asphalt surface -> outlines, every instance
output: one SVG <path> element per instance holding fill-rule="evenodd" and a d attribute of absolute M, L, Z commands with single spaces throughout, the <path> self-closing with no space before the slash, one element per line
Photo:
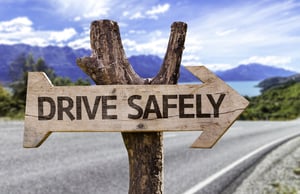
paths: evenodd
<path fill-rule="evenodd" d="M 23 122 L 10 122 L 0 121 L 0 193 L 70 193 L 128 193 L 128 167 L 127 154 L 120 133 L 54 133 L 38 148 L 26 149 L 22 148 L 23 134 Z M 300 120 L 288 122 L 243 122 L 239 121 L 234 124 L 213 149 L 190 149 L 189 147 L 201 132 L 188 132 L 164 133 L 165 158 L 164 181 L 164 189 L 166 194 L 181 194 L 210 177 L 251 152 L 270 142 L 285 136 L 299 133 Z M 223 188 L 230 182 L 230 178 L 221 178 L 211 183 L 207 188 L 195 193 L 215 193 Z M 231 177 L 229 171 L 225 177 Z"/>

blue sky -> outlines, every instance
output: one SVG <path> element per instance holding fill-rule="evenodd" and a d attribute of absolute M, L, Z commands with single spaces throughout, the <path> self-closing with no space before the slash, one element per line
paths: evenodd
<path fill-rule="evenodd" d="M 188 23 L 188 30 L 184 52 L 182 60 L 183 65 L 204 65 L 213 70 L 222 70 L 234 67 L 240 64 L 246 64 L 254 62 L 290 69 L 300 72 L 300 0 L 169 0 L 162 1 L 154 0 L 150 1 L 134 0 L 41 0 L 0 0 L 0 44 L 10 44 L 23 43 L 32 45 L 45 46 L 49 45 L 68 46 L 75 48 L 90 48 L 89 41 L 89 27 L 92 20 L 105 19 L 110 19 L 118 22 L 120 29 L 123 43 L 127 56 L 143 54 L 153 54 L 163 57 L 167 46 L 171 24 L 175 21 L 182 21 Z"/>

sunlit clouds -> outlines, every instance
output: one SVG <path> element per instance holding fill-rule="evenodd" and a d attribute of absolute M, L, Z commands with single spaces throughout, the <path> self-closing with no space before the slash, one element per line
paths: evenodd
<path fill-rule="evenodd" d="M 13 44 L 22 43 L 37 46 L 58 45 L 62 45 L 76 35 L 78 33 L 72 28 L 66 28 L 61 31 L 41 31 L 34 29 L 33 23 L 29 18 L 25 17 L 19 17 L 8 21 L 4 21 L 0 22 L 0 44 Z"/>
<path fill-rule="evenodd" d="M 75 49 L 81 48 L 90 49 L 89 34 L 89 26 L 91 21 L 101 19 L 110 19 L 118 22 L 125 51 L 128 56 L 143 54 L 154 54 L 163 58 L 167 47 L 171 24 L 175 21 L 182 21 L 188 23 L 188 29 L 182 61 L 183 65 L 205 65 L 213 70 L 222 70 L 234 67 L 240 64 L 259 63 L 299 71 L 300 51 L 300 2 L 291 0 L 270 0 L 260 1 L 244 0 L 222 1 L 212 0 L 196 1 L 190 0 L 174 1 L 168 0 L 163 2 L 158 0 L 146 1 L 130 0 L 126 1 L 114 0 L 103 0 L 99 1 L 89 0 L 82 1 L 76 0 L 49 0 L 34 2 L 26 0 L 12 2 L 6 1 L 0 3 L 0 44 L 16 44 L 21 43 L 40 46 L 54 45 L 63 46 L 69 46 Z M 45 17 L 48 21 L 42 21 Z"/>

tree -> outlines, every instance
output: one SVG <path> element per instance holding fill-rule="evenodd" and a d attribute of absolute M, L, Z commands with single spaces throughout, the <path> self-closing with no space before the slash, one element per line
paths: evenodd
<path fill-rule="evenodd" d="M 72 80 L 70 78 L 66 77 L 56 77 L 52 80 L 51 80 L 53 85 L 58 86 L 65 86 L 80 85 L 90 85 L 90 83 L 88 79 L 83 80 L 85 79 L 80 78 L 74 82 L 72 82 Z"/>
<path fill-rule="evenodd" d="M 60 77 L 56 75 L 54 69 L 48 66 L 45 61 L 41 58 L 39 58 L 36 61 L 31 53 L 27 56 L 23 53 L 16 58 L 10 65 L 9 70 L 10 75 L 13 81 L 10 85 L 12 89 L 12 99 L 15 109 L 20 110 L 18 111 L 24 112 L 25 108 L 26 97 L 27 85 L 28 76 L 28 72 L 45 72 L 54 85 L 62 86 L 65 85 L 74 85 L 70 78 Z M 74 83 L 80 85 L 90 85 L 89 81 L 80 79 Z"/>
<path fill-rule="evenodd" d="M 0 117 L 8 116 L 7 115 L 10 110 L 11 106 L 12 101 L 11 103 L 11 96 L 8 91 L 5 90 L 1 84 L 0 87 Z"/>
<path fill-rule="evenodd" d="M 10 76 L 12 76 L 13 81 L 10 85 L 11 89 L 12 87 L 13 94 L 12 99 L 19 103 L 21 107 L 19 108 L 24 109 L 26 98 L 27 80 L 28 76 L 28 72 L 33 72 L 40 71 L 45 72 L 50 79 L 51 80 L 53 80 L 56 76 L 53 69 L 48 66 L 42 58 L 39 58 L 36 62 L 32 54 L 30 54 L 26 57 L 25 58 L 25 54 L 21 54 L 20 56 L 16 58 L 17 59 L 13 61 L 10 66 Z"/>
<path fill-rule="evenodd" d="M 9 76 L 11 77 L 12 81 L 16 81 L 20 79 L 23 74 L 23 73 L 25 70 L 26 57 L 25 53 L 20 54 L 10 65 L 9 68 Z"/>

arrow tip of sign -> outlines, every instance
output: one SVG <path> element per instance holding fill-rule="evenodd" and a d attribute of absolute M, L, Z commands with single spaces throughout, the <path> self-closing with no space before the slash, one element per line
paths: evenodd
<path fill-rule="evenodd" d="M 201 134 L 194 142 L 191 146 L 191 148 L 212 148 L 224 134 L 229 128 L 231 126 L 235 119 L 234 119 L 230 122 L 232 123 L 226 123 L 228 124 L 224 126 L 222 125 L 224 124 L 216 123 L 213 125 L 211 125 L 209 130 L 204 130 Z"/>
<path fill-rule="evenodd" d="M 37 130 L 29 129 L 29 128 L 25 126 L 24 136 L 23 147 L 26 148 L 36 148 L 40 146 L 47 138 L 47 137 L 52 133 L 48 131 L 46 132 L 38 132 Z"/>
<path fill-rule="evenodd" d="M 198 148 L 209 149 L 213 147 L 217 141 L 218 140 L 213 139 L 216 141 L 209 141 L 212 139 L 206 139 L 200 136 L 201 137 L 198 137 L 190 147 L 191 148 Z"/>

